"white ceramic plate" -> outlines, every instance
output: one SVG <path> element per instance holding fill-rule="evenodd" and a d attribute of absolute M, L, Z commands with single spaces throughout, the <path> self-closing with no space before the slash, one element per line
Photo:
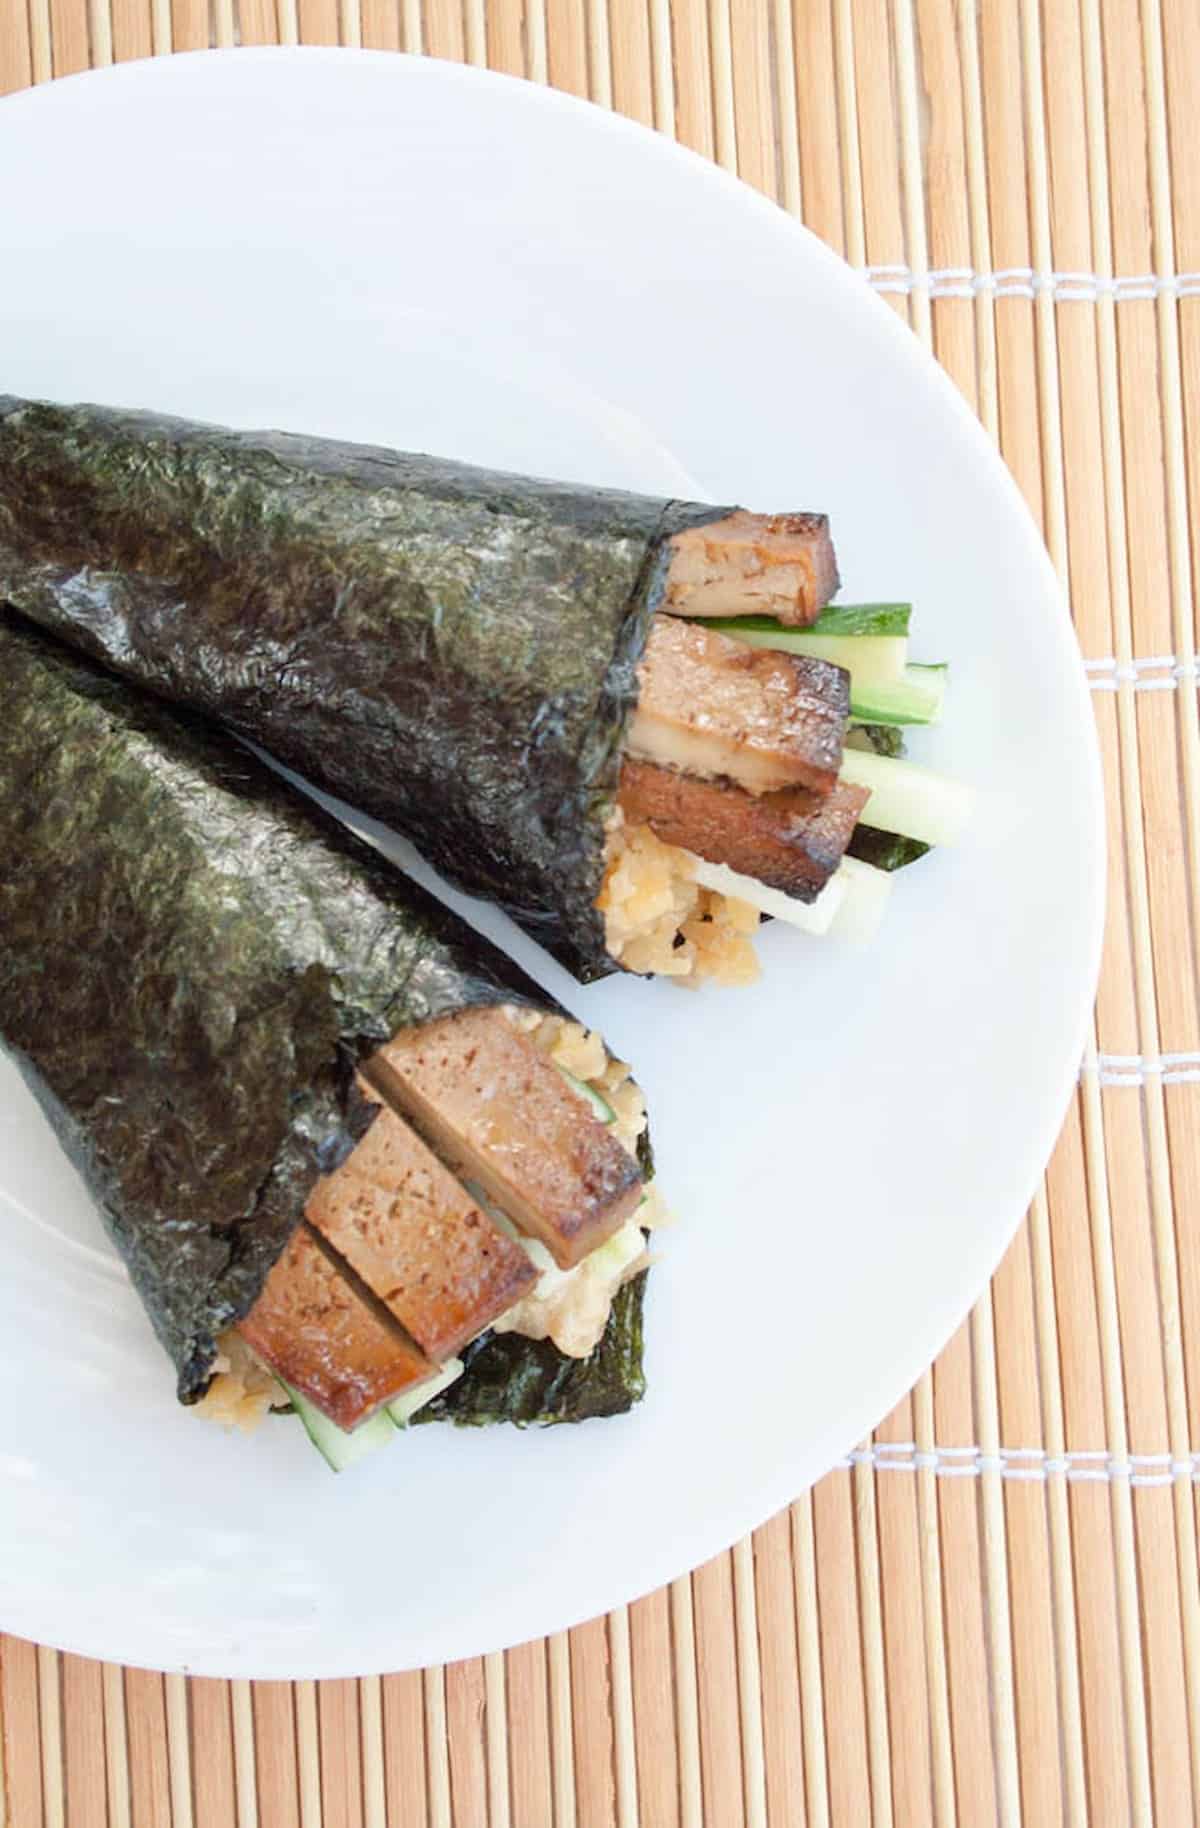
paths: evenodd
<path fill-rule="evenodd" d="M 581 991 L 496 915 L 468 910 L 634 1060 L 650 1096 L 662 1177 L 682 1218 L 649 1285 L 647 1401 L 630 1419 L 537 1433 L 421 1430 L 340 1479 L 329 1476 L 294 1424 L 230 1438 L 175 1406 L 172 1376 L 87 1199 L 10 1063 L 0 1061 L 0 1389 L 0 1627 L 89 1654 L 208 1673 L 290 1677 L 380 1671 L 481 1652 L 583 1619 L 655 1586 L 727 1545 L 818 1477 L 900 1397 L 986 1285 L 1048 1156 L 1081 1052 L 1101 928 L 1101 801 L 1089 708 L 1069 625 L 1050 568 L 1016 489 L 952 387 L 866 286 L 786 216 L 707 164 L 630 124 L 553 93 L 444 64 L 345 52 L 270 50 L 171 58 L 74 79 L 0 103 L 0 170 L 21 175 L 0 197 L 0 386 L 22 394 L 150 406 L 219 421 L 322 432 L 598 482 L 831 513 L 848 598 L 912 598 L 921 654 L 953 663 L 949 716 L 921 752 L 977 789 L 977 817 L 967 842 L 898 880 L 884 934 L 867 952 L 767 929 L 760 986 L 695 996 L 629 979 Z"/>

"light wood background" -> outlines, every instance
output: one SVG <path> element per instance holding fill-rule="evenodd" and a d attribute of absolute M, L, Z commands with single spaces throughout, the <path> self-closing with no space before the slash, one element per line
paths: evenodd
<path fill-rule="evenodd" d="M 1193 607 L 1200 357 L 1200 4 L 1183 0 L 608 0 L 271 0 L 0 0 L 0 91 L 116 60 L 238 42 L 358 43 L 480 63 L 561 86 L 677 136 L 793 210 L 872 281 L 939 357 L 1003 448 L 1067 586 L 1092 681 L 1109 794 L 1111 910 L 1101 989 L 1077 1098 L 1033 1209 L 991 1288 L 930 1372 L 842 1468 L 728 1554 L 625 1611 L 508 1654 L 397 1677 L 298 1685 L 197 1682 L 99 1665 L 7 1638 L 0 1654 L 6 1820 L 14 1828 L 446 1828 L 696 1828 L 1017 1823 L 1188 1824 L 1200 1809 L 1200 1577 L 1195 1500 L 1200 1467 L 1200 1028 L 1194 924 L 1200 916 L 1200 751 Z"/>

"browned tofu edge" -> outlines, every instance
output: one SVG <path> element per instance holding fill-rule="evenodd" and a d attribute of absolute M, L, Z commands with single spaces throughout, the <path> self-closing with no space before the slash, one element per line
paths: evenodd
<path fill-rule="evenodd" d="M 618 799 L 629 824 L 647 824 L 661 841 L 692 852 L 805 902 L 813 900 L 839 865 L 868 797 L 867 790 L 839 781 L 823 796 L 801 788 L 754 796 L 730 782 L 703 779 L 626 757 L 622 764 Z"/>

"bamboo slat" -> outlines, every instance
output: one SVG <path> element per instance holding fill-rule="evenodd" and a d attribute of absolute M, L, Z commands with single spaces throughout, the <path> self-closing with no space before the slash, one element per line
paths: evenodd
<path fill-rule="evenodd" d="M 554 1820 L 554 1800 L 551 1762 L 549 1706 L 545 1644 L 538 1642 L 510 1651 L 506 1659 L 512 1812 L 514 1821 L 536 1828 L 550 1827 Z"/>
<path fill-rule="evenodd" d="M 630 1709 L 634 1732 L 636 1797 L 642 1828 L 679 1828 L 681 1818 L 679 1772 L 680 1764 L 673 1664 L 670 1594 L 662 1589 L 628 1608 L 631 1687 Z"/>
<path fill-rule="evenodd" d="M 610 1684 L 608 1637 L 605 1619 L 596 1619 L 570 1633 L 570 1708 L 572 1723 L 572 1762 L 579 1828 L 594 1828 L 594 1823 L 611 1823 L 616 1817 L 614 1717 Z"/>
<path fill-rule="evenodd" d="M 385 1798 L 389 1828 L 424 1828 L 429 1819 L 423 1689 L 420 1673 L 408 1673 L 384 1678 L 382 1682 L 383 1728 L 385 1755 Z"/>
<path fill-rule="evenodd" d="M 863 1653 L 862 1611 L 876 1609 L 876 1595 L 865 1592 L 857 1577 L 855 1495 L 850 1474 L 833 1471 L 812 1493 L 814 1551 L 812 1560 L 815 1571 L 827 1766 L 827 1792 L 830 1821 L 834 1828 L 846 1828 L 878 1818 L 871 1806 L 872 1793 L 879 1790 L 883 1806 L 888 1794 L 886 1772 L 878 1769 L 879 1754 L 869 1733 L 866 1694 L 867 1657 Z M 869 1492 L 869 1481 L 857 1470 L 852 1480 Z"/>
<path fill-rule="evenodd" d="M 363 1796 L 357 1683 L 348 1679 L 317 1683 L 317 1705 L 320 1779 L 321 1819 L 330 1828 L 363 1828 Z"/>
<path fill-rule="evenodd" d="M 163 1677 L 146 1671 L 130 1669 L 124 1675 L 132 1828 L 155 1828 L 171 1819 L 171 1800 Z M 49 1766 L 47 1730 L 49 1723 L 43 1708 L 43 1766 Z M 43 1799 L 47 1824 L 53 1819 L 52 1795 L 48 1792 Z"/>
<path fill-rule="evenodd" d="M 589 95 L 587 12 L 584 0 L 547 0 L 548 79 L 553 86 L 566 92 L 585 98 Z"/>
<path fill-rule="evenodd" d="M 789 1513 L 782 1513 L 756 1533 L 754 1555 L 760 1640 L 760 1678 L 764 1797 L 767 1818 L 775 1828 L 802 1828 L 806 1818 L 803 1737 L 795 1728 L 801 1717 L 800 1668 Z"/>
<path fill-rule="evenodd" d="M 1089 661 L 1111 823 L 1108 919 L 1092 1046 L 1045 1181 L 989 1292 L 915 1389 L 843 1466 L 733 1550 L 631 1607 L 546 1641 L 441 1669 L 355 1682 L 231 1684 L 119 1669 L 7 1639 L 0 1642 L 2 1828 L 729 1828 L 853 1828 L 932 1823 L 1180 1824 L 1200 1812 L 1200 970 L 1200 724 L 1196 664 L 1200 403 L 1200 8 L 1177 0 L 0 0 L 0 95 L 110 61 L 238 43 L 337 43 L 466 60 L 551 84 L 669 133 L 774 198 L 862 270 L 943 364 L 998 444 L 1044 532 Z"/>
<path fill-rule="evenodd" d="M 254 1684 L 253 1701 L 259 1828 L 284 1828 L 284 1824 L 300 1820 L 300 1779 L 296 1730 L 296 1699 L 291 1685 L 275 1682 Z"/>
<path fill-rule="evenodd" d="M 702 1766 L 700 1747 L 699 1691 L 697 1678 L 695 1620 L 691 1578 L 684 1576 L 673 1582 L 670 1590 L 676 1703 L 676 1729 L 679 1753 L 680 1815 L 681 1828 L 698 1828 L 703 1818 Z"/>
<path fill-rule="evenodd" d="M 66 1818 L 78 1828 L 106 1828 L 108 1816 L 108 1793 L 104 1733 L 95 1729 L 103 1720 L 103 1673 L 101 1664 L 65 1654 L 61 1659 L 63 1730 L 63 1766 Z"/>
<path fill-rule="evenodd" d="M 3 1709 L 5 1802 L 9 1822 L 43 1823 L 42 1805 L 42 1737 L 38 1690 L 37 1649 L 19 1639 L 6 1639 L 0 1664 L 0 1687 Z"/>
<path fill-rule="evenodd" d="M 446 1667 L 446 1717 L 451 1786 L 452 1819 L 466 1821 L 483 1821 L 487 1814 L 487 1785 L 485 1717 L 486 1697 L 484 1669 L 481 1659 L 473 1659 Z"/>
<path fill-rule="evenodd" d="M 212 1680 L 195 1680 L 191 1683 L 192 1765 L 195 1789 L 194 1828 L 221 1828 L 237 1820 L 237 1795 L 234 1750 L 232 1685 Z"/>

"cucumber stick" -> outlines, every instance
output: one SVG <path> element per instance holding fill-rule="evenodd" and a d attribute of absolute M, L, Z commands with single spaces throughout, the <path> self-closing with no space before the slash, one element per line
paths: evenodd
<path fill-rule="evenodd" d="M 457 1380 L 464 1371 L 464 1362 L 456 1357 L 446 1361 L 436 1374 L 402 1394 L 386 1405 L 383 1413 L 393 1428 L 405 1428 L 417 1411 Z"/>
<path fill-rule="evenodd" d="M 800 631 L 822 636 L 857 637 L 878 636 L 905 637 L 909 634 L 912 606 L 908 603 L 875 602 L 854 604 L 830 604 L 821 609 L 816 619 Z M 787 627 L 776 618 L 763 615 L 750 615 L 736 618 L 702 618 L 706 624 L 730 633 L 745 631 L 778 633 Z"/>
<path fill-rule="evenodd" d="M 891 891 L 891 880 L 886 872 L 846 856 L 814 901 L 806 904 L 727 868 L 696 857 L 693 861 L 695 879 L 708 889 L 747 901 L 762 912 L 819 938 L 828 934 L 864 942 L 873 937 L 883 917 Z"/>
<path fill-rule="evenodd" d="M 710 622 L 706 625 L 749 645 L 776 650 L 802 657 L 820 659 L 842 666 L 850 673 L 852 714 L 856 698 L 904 684 L 909 642 L 905 636 L 821 634 L 816 628 L 788 629 L 763 617 L 763 628 L 745 628 L 743 619 Z"/>
<path fill-rule="evenodd" d="M 970 813 L 970 792 L 960 783 L 904 760 L 894 759 L 847 747 L 843 753 L 841 779 L 869 790 L 869 798 L 862 815 L 863 823 L 873 828 L 916 839 L 930 845 L 952 844 L 960 837 Z"/>
<path fill-rule="evenodd" d="M 612 1107 L 603 1096 L 592 1087 L 559 1065 L 559 1072 L 568 1084 L 592 1109 L 601 1122 L 607 1125 L 615 1122 L 616 1114 Z"/>
<path fill-rule="evenodd" d="M 907 631 L 910 608 L 906 605 L 848 605 L 827 607 L 815 623 L 803 629 L 788 628 L 769 617 L 716 619 L 705 624 L 747 644 L 826 661 L 842 666 L 850 675 L 850 713 L 852 720 L 871 723 L 924 724 L 935 722 L 940 718 L 946 683 L 946 667 L 909 664 Z"/>
<path fill-rule="evenodd" d="M 464 1367 L 461 1359 L 450 1359 L 433 1375 L 392 1401 L 351 1431 L 343 1430 L 331 1421 L 309 1400 L 280 1379 L 311 1441 L 334 1472 L 340 1472 L 393 1440 L 396 1429 L 406 1427 L 412 1416 L 462 1374 Z"/>
<path fill-rule="evenodd" d="M 339 1472 L 365 1457 L 394 1437 L 394 1426 L 384 1411 L 379 1411 L 352 1431 L 341 1430 L 307 1399 L 290 1386 L 284 1384 L 292 1404 L 310 1439 L 334 1472 Z"/>
<path fill-rule="evenodd" d="M 685 853 L 691 857 L 694 879 L 703 887 L 725 896 L 744 901 L 770 917 L 784 921 L 808 933 L 819 936 L 829 931 L 845 894 L 845 886 L 837 871 L 812 902 L 805 903 L 721 864 L 715 864 L 692 853 Z"/>
<path fill-rule="evenodd" d="M 888 873 L 856 858 L 844 856 L 833 880 L 842 882 L 844 893 L 830 929 L 834 937 L 864 944 L 874 938 L 883 920 L 892 890 L 892 878 Z"/>
<path fill-rule="evenodd" d="M 824 607 L 811 627 L 815 633 L 850 637 L 877 636 L 908 636 L 913 606 L 909 603 L 874 602 L 855 604 L 829 604 Z"/>
<path fill-rule="evenodd" d="M 936 666 L 909 664 L 898 680 L 856 685 L 853 670 L 851 674 L 851 721 L 876 724 L 929 724 L 939 721 L 945 694 L 947 669 L 944 665 Z"/>

